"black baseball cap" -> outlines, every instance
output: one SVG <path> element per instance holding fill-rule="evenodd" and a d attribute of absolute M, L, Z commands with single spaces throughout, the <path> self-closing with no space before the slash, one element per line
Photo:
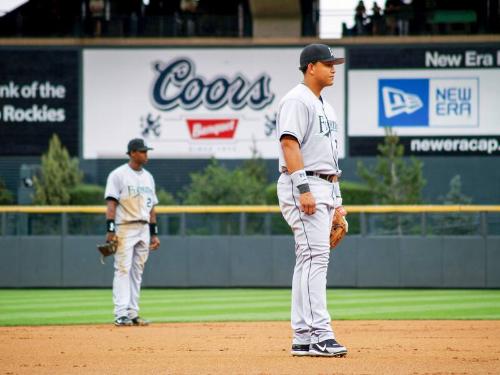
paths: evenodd
<path fill-rule="evenodd" d="M 333 61 L 333 65 L 343 64 L 346 60 L 343 58 L 339 58 L 335 57 L 331 48 L 324 44 L 308 44 L 302 51 L 300 55 L 300 68 L 305 68 L 309 63 L 313 63 L 319 61 L 325 62 L 329 62 Z"/>
<path fill-rule="evenodd" d="M 144 151 L 153 150 L 153 149 L 145 145 L 144 140 L 140 138 L 136 138 L 129 141 L 127 149 L 127 154 L 129 154 L 133 151 Z"/>

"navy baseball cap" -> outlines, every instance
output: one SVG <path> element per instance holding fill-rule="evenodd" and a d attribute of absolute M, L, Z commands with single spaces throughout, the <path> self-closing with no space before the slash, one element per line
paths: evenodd
<path fill-rule="evenodd" d="M 127 149 L 127 154 L 129 154 L 133 151 L 144 151 L 153 150 L 153 148 L 151 148 L 145 145 L 144 140 L 140 138 L 136 138 L 129 141 Z"/>
<path fill-rule="evenodd" d="M 333 62 L 334 65 L 343 64 L 346 60 L 343 58 L 339 58 L 335 57 L 331 48 L 326 45 L 322 44 L 308 44 L 302 51 L 300 55 L 300 68 L 305 68 L 310 63 L 314 63 L 318 61 L 325 62 Z"/>

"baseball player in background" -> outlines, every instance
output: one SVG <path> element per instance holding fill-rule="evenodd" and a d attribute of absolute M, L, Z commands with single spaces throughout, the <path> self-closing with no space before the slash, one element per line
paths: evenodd
<path fill-rule="evenodd" d="M 152 149 L 147 147 L 142 139 L 132 139 L 128 144 L 129 162 L 113 170 L 108 177 L 105 192 L 105 197 L 107 204 L 106 218 L 107 222 L 107 241 L 117 240 L 118 246 L 114 258 L 113 298 L 115 319 L 114 324 L 118 326 L 147 325 L 150 323 L 139 316 L 139 301 L 143 270 L 150 250 L 156 250 L 160 245 L 154 207 L 158 202 L 155 190 L 155 184 L 152 175 L 142 167 L 148 160 L 148 150 Z"/>
<path fill-rule="evenodd" d="M 336 58 L 328 46 L 321 44 L 310 44 L 303 49 L 300 56 L 300 69 L 304 75 L 303 81 L 287 93 L 279 104 L 277 120 L 277 132 L 280 144 L 279 169 L 281 173 L 277 185 L 277 190 L 281 212 L 293 231 L 295 242 L 296 263 L 293 274 L 291 320 L 293 338 L 291 354 L 295 356 L 328 356 L 335 357 L 347 355 L 347 349 L 336 341 L 326 303 L 326 279 L 330 253 L 329 238 L 333 215 L 336 209 L 345 216 L 338 180 L 341 174 L 338 163 L 337 119 L 334 109 L 320 97 L 322 89 L 334 85 L 335 65 L 344 63 L 344 58 Z"/>

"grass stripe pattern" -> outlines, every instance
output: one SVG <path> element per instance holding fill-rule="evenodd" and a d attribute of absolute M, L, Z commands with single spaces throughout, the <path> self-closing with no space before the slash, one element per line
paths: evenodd
<path fill-rule="evenodd" d="M 329 289 L 327 294 L 329 310 L 333 320 L 440 319 L 478 319 L 495 320 L 500 319 L 500 290 L 427 290 L 393 289 Z M 144 289 L 141 296 L 141 316 L 156 322 L 254 321 L 289 320 L 290 315 L 291 291 L 287 289 Z M 41 325 L 98 324 L 111 323 L 113 319 L 112 293 L 110 289 L 0 289 L 0 326 Z"/>

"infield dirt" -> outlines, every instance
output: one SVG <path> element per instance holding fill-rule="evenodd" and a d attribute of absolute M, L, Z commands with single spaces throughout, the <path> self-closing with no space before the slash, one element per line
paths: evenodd
<path fill-rule="evenodd" d="M 0 327 L 0 374 L 252 374 L 500 374 L 500 320 L 490 321 L 333 321 L 338 340 L 348 348 L 349 354 L 344 358 L 291 357 L 289 353 L 291 342 L 291 331 L 287 322 L 176 323 L 159 323 L 144 327 L 116 327 L 109 325 L 20 327 Z"/>

